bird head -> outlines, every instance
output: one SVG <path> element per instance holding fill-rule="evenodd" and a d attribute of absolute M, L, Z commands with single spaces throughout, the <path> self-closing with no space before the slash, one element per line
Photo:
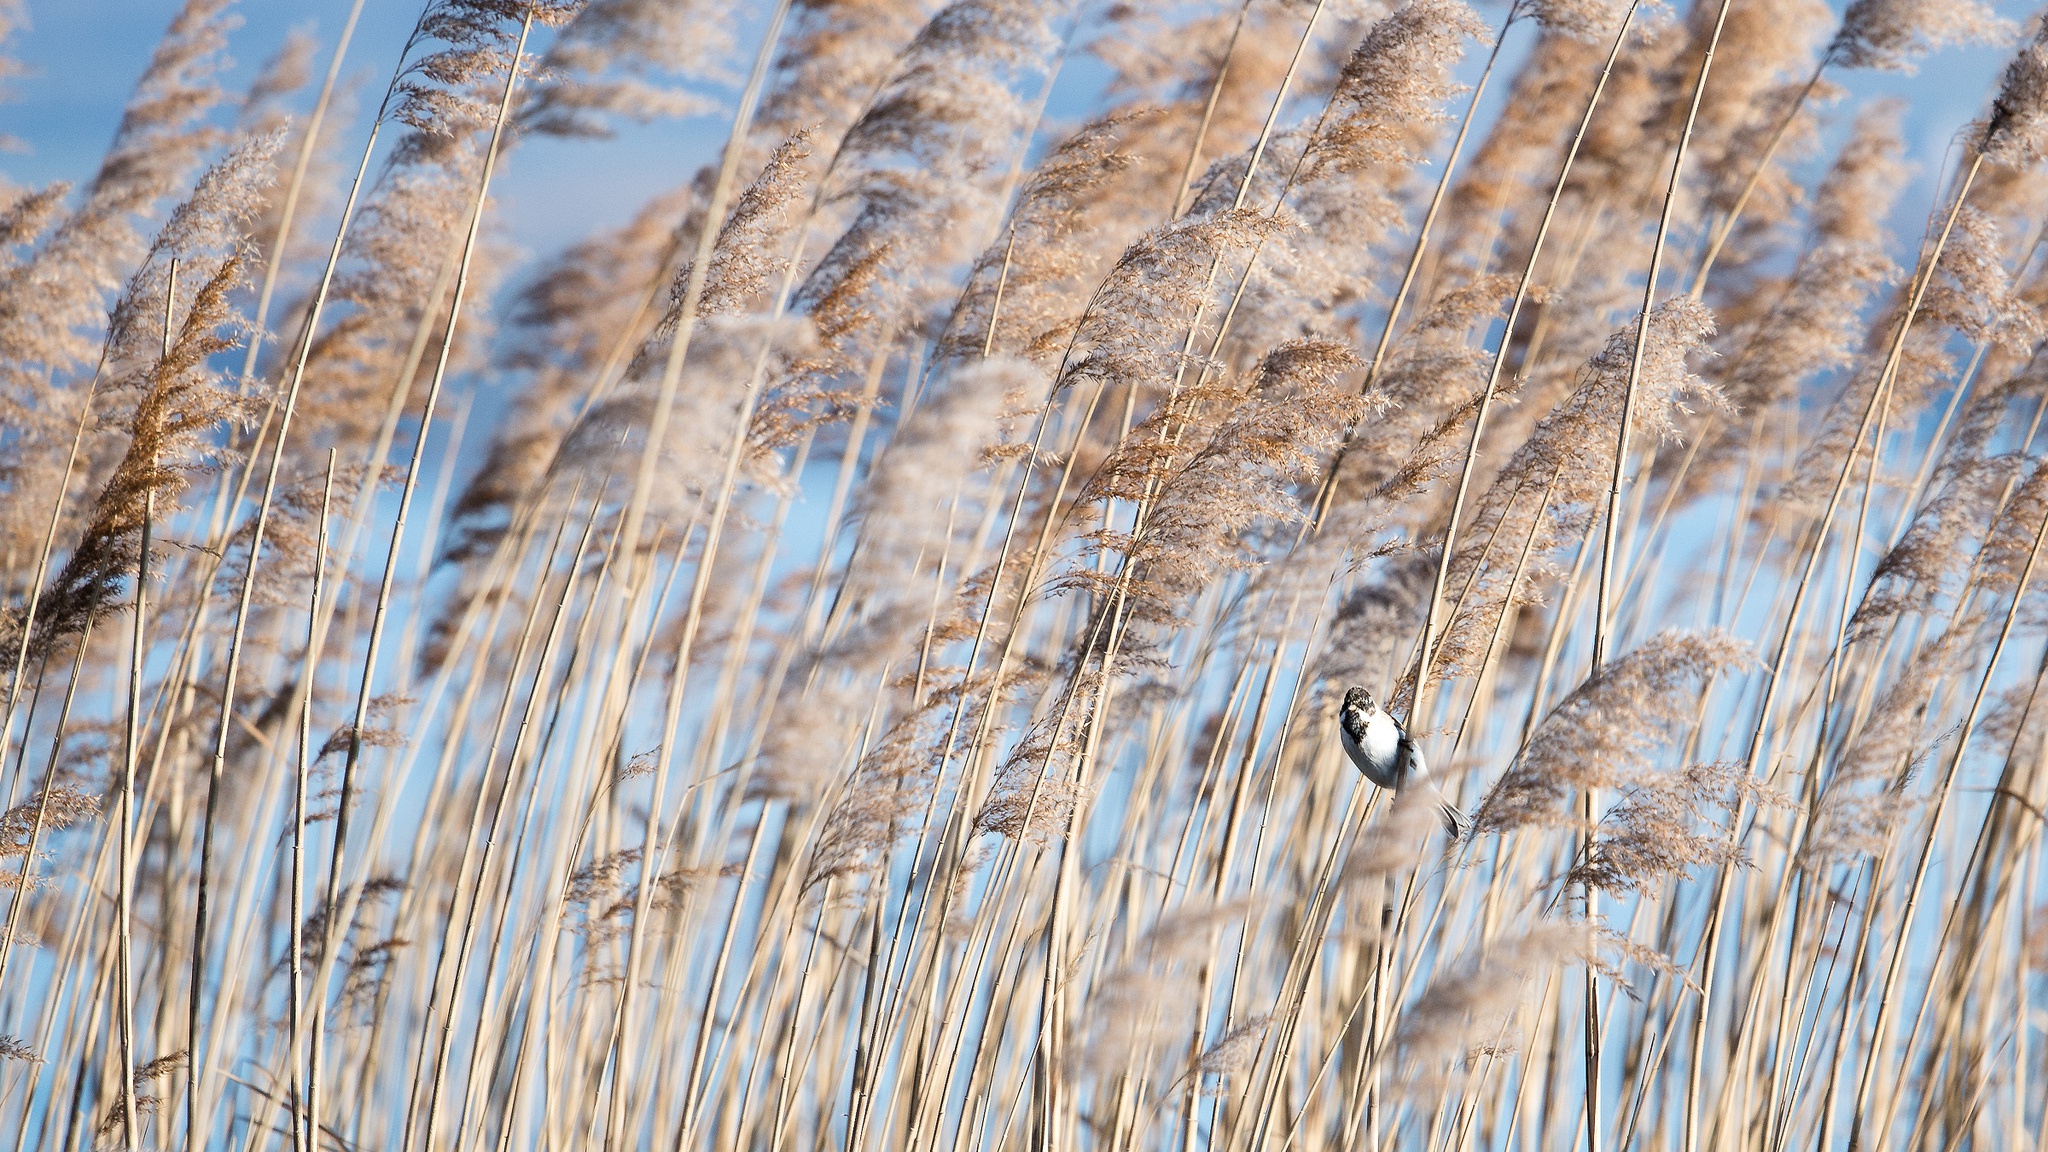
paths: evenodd
<path fill-rule="evenodd" d="M 1363 687 L 1355 686 L 1348 689 L 1344 699 L 1343 706 L 1346 711 L 1356 710 L 1370 713 L 1377 710 L 1377 706 L 1371 693 Z"/>

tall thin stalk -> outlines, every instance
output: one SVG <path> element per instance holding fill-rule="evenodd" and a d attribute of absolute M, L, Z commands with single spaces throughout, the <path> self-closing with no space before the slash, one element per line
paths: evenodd
<path fill-rule="evenodd" d="M 2044 542 L 2048 540 L 2048 514 L 2044 516 L 2035 532 L 1995 641 L 1940 778 L 1935 783 L 1926 825 L 1905 892 L 1882 981 L 1877 991 L 1872 1043 L 1866 1049 L 1854 1099 L 1850 1137 L 1851 1148 L 1860 1147 L 1865 1139 L 1864 1126 L 1877 1071 L 1886 1065 L 1890 1017 L 1898 1006 L 1897 985 L 1902 974 L 1915 919 L 1943 819 L 1962 758 L 1980 718 L 2000 661 L 2015 628 Z M 1897 1100 L 1879 1106 L 1881 1119 L 1868 1138 L 1875 1147 L 1887 1147 L 1889 1128 Z"/>
<path fill-rule="evenodd" d="M 1412 729 L 1426 716 L 1424 695 L 1439 641 L 1438 629 L 1444 589 L 1487 418 L 1496 395 L 1522 308 L 1530 293 L 1543 248 L 1578 154 L 1641 4 L 1641 0 L 1630 0 L 1560 168 L 1536 231 L 1515 292 L 1508 309 L 1498 345 L 1472 418 L 1472 427 L 1442 539 L 1432 589 L 1429 596 L 1410 695 L 1411 699 L 1407 726 Z"/>
<path fill-rule="evenodd" d="M 154 491 L 145 492 L 136 574 L 127 697 L 124 727 L 117 839 L 118 880 L 116 909 L 119 1049 L 121 1124 L 126 1152 L 138 1152 L 141 1137 L 136 1102 L 135 970 L 132 929 L 135 894 L 134 838 L 137 830 L 134 794 L 140 746 L 141 701 L 147 638 L 147 591 L 154 511 Z"/>
<path fill-rule="evenodd" d="M 721 487 L 701 551 L 691 593 L 691 603 L 665 712 L 653 788 L 644 822 L 641 866 L 628 933 L 625 969 L 605 1060 L 612 1070 L 604 1143 L 605 1152 L 614 1152 L 623 1136 L 632 1004 L 644 947 L 644 923 L 666 846 L 658 843 L 668 775 L 691 654 L 740 456 L 744 448 L 758 385 L 750 385 L 736 418 Z M 720 169 L 703 217 L 704 222 L 684 289 L 655 404 L 623 521 L 622 536 L 629 560 L 628 590 L 644 582 L 630 561 L 638 552 L 646 506 L 652 493 L 656 463 L 665 444 L 718 233 L 768 70 L 791 0 L 777 0 L 721 155 Z"/>
<path fill-rule="evenodd" d="M 205 1117 L 208 1058 L 198 1047 L 207 943 L 211 861 L 221 779 L 224 772 L 254 586 L 290 432 L 306 370 L 377 142 L 397 95 L 406 60 L 423 34 L 424 13 L 405 43 L 372 123 L 344 203 L 318 284 L 301 325 L 262 492 L 251 529 L 249 549 L 228 644 L 207 787 L 195 903 L 187 1031 L 193 1043 L 186 1109 L 188 1147 L 199 1148 L 207 1128 Z M 307 1099 L 308 1131 L 318 1132 L 317 1083 L 310 1081 Z M 330 72 L 339 65 L 338 51 Z"/>
<path fill-rule="evenodd" d="M 1853 468 L 1872 421 L 1902 363 L 1907 337 L 1934 279 L 1944 250 L 1986 157 L 1978 150 L 1957 185 L 1942 225 L 1921 259 L 1904 311 L 1896 322 L 1880 375 L 1863 410 L 1855 436 L 1845 454 L 1824 509 L 1808 535 L 1801 575 L 1793 586 L 1776 648 L 1768 667 L 1746 754 L 1745 776 L 1756 780 L 1766 751 L 1766 732 L 1786 676 L 1795 628 Z M 1720 867 L 1695 963 L 1702 990 L 1695 1016 L 1691 1061 L 1688 1068 L 1685 1112 L 1684 1149 L 1689 1152 L 1696 1146 L 1702 1061 L 1708 1033 L 1706 1023 L 1716 979 L 1718 946 L 1730 889 L 1731 869 Z M 1742 828 L 1751 804 L 1750 790 L 1743 790 L 1737 798 L 1733 827 Z"/>
<path fill-rule="evenodd" d="M 104 352 L 100 367 L 96 369 L 86 391 L 45 534 L 32 575 L 28 600 L 19 626 L 17 651 L 4 712 L 0 717 L 0 762 L 4 762 L 13 722 L 14 710 L 23 686 L 30 643 L 34 633 L 53 546 L 90 418 L 104 364 Z M 16 886 L 10 899 L 7 930 L 0 938 L 0 985 L 2 989 L 21 911 L 28 889 L 26 863 L 22 881 Z M 43 825 L 40 814 L 30 836 L 39 837 Z M 30 735 L 25 730 L 22 735 L 24 752 Z M 45 781 L 44 800 L 48 800 L 49 782 Z M 79 640 L 81 660 L 85 640 Z M 34 860 L 32 848 L 27 860 Z"/>
<path fill-rule="evenodd" d="M 319 658 L 314 635 L 324 583 L 328 544 L 328 522 L 338 451 L 329 449 L 316 530 L 312 587 L 309 594 L 306 647 L 300 675 L 309 688 L 300 707 L 290 834 L 289 894 L 288 1011 L 291 1117 L 293 1152 L 314 1152 L 316 1133 L 308 1124 L 308 1088 L 301 1056 L 305 1049 L 303 1030 L 303 905 L 305 865 L 304 835 L 308 779 L 312 766 L 311 746 L 313 686 L 318 674 Z"/>
<path fill-rule="evenodd" d="M 1607 664 L 1611 605 L 1617 567 L 1624 558 L 1617 555 L 1623 479 L 1629 456 L 1632 423 L 1643 372 L 1652 310 L 1686 157 L 1716 51 L 1733 0 L 1722 0 L 1692 88 L 1690 105 L 1674 151 L 1654 239 L 1616 433 L 1616 443 L 1605 511 L 1590 660 L 1591 674 L 1597 675 Z M 1600 1032 L 1598 973 L 1590 963 L 1585 970 L 1583 1039 L 1584 1047 L 1583 1085 L 1586 1104 L 1586 1145 L 1588 1152 L 1600 1152 L 1602 1131 L 1600 1092 Z M 1590 861 L 1600 812 L 1597 789 L 1587 788 L 1582 797 L 1582 815 L 1586 829 L 1581 844 L 1582 857 Z M 1591 883 L 1581 886 L 1582 915 L 1589 924 L 1598 919 L 1598 895 Z"/>

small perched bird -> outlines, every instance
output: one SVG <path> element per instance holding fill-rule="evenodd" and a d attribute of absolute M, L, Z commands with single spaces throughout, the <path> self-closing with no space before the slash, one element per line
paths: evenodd
<path fill-rule="evenodd" d="M 1463 836 L 1467 824 L 1463 813 L 1443 798 L 1430 778 L 1423 753 L 1404 728 L 1379 706 L 1367 689 L 1355 686 L 1348 689 L 1338 718 L 1343 749 L 1360 772 L 1376 785 L 1398 792 L 1412 784 L 1420 784 L 1434 795 L 1449 835 L 1455 840 Z"/>

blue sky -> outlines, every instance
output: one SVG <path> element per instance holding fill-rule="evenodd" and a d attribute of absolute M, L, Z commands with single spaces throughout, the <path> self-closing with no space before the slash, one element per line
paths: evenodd
<path fill-rule="evenodd" d="M 12 85 L 12 100 L 0 108 L 0 131 L 26 142 L 29 151 L 0 157 L 0 171 L 17 184 L 38 185 L 56 179 L 81 180 L 91 175 L 118 122 L 124 101 L 178 4 L 172 0 L 25 0 L 30 26 L 10 39 L 6 52 L 33 70 Z M 603 225 L 623 221 L 647 198 L 684 180 L 717 148 L 726 126 L 717 116 L 634 128 L 609 141 L 532 141 L 511 155 L 494 187 L 502 229 L 532 254 L 550 252 Z M 294 27 L 307 27 L 319 38 L 318 67 L 324 71 L 331 46 L 348 14 L 349 0 L 245 0 L 236 7 L 245 23 L 231 38 L 232 68 L 223 81 L 231 90 L 245 85 Z M 366 105 L 382 87 L 418 11 L 418 0 L 367 0 L 344 71 L 357 79 Z M 343 140 L 361 140 L 361 124 Z"/>

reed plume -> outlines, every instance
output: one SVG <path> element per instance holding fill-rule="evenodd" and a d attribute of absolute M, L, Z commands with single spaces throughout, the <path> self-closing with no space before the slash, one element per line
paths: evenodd
<path fill-rule="evenodd" d="M 2034 20 L 1947 156 L 1929 135 L 1987 45 L 2020 32 L 1982 0 L 1810 1 L 1204 0 L 1099 6 L 996 0 L 776 0 L 752 15 L 701 0 L 424 0 L 402 15 L 368 4 L 270 45 L 219 0 L 188 0 L 147 63 L 100 161 L 0 198 L 0 1138 L 22 1148 L 790 1149 L 1279 1152 L 1309 1148 L 2022 1148 L 2039 1139 L 2044 644 L 2048 30 Z M 47 104 L 49 77 L 83 78 L 0 1 L 1 83 Z M 1338 705 L 1357 687 L 1382 705 L 1410 774 L 1384 790 Z M 384 97 L 359 101 L 352 77 L 386 49 Z M 266 62 L 226 92 L 226 51 Z M 1475 835 L 1440 836 L 1443 809 L 1472 813 Z M 46 118 L 15 130 L 54 158 Z M 1924 235 L 1897 212 L 1932 201 Z"/>

